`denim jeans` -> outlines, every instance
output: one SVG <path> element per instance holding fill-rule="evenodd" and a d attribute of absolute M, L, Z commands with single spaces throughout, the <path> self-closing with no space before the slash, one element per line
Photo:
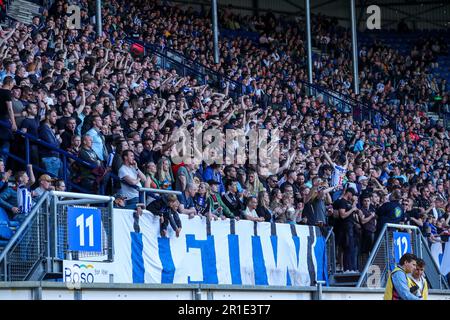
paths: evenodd
<path fill-rule="evenodd" d="M 344 238 L 344 243 L 343 250 L 344 248 L 343 257 L 344 271 L 349 270 L 357 270 L 357 245 L 353 228 L 353 224 L 347 224 L 343 226 Z"/>
<path fill-rule="evenodd" d="M 59 176 L 59 172 L 62 165 L 62 163 L 60 159 L 56 157 L 49 157 L 45 158 L 42 158 L 42 161 L 44 165 L 46 171 L 47 171 L 53 175 L 55 176 Z"/>
<path fill-rule="evenodd" d="M 136 204 L 139 203 L 139 197 L 137 197 L 130 199 L 126 200 L 126 207 L 125 205 L 124 209 L 134 209 L 132 210 L 136 209 Z"/>

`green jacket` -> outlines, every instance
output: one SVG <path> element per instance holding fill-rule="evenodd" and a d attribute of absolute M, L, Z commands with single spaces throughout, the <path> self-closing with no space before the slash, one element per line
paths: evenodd
<path fill-rule="evenodd" d="M 216 192 L 218 193 L 211 193 L 210 199 L 212 204 L 212 210 L 216 210 L 217 208 L 222 207 L 222 215 L 223 213 L 226 217 L 231 219 L 236 217 L 234 215 L 230 210 L 225 204 L 222 199 L 220 193 Z"/>

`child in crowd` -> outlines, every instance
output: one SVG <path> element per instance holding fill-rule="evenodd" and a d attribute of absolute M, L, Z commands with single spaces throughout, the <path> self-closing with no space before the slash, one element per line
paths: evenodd
<path fill-rule="evenodd" d="M 181 221 L 179 217 L 178 210 L 180 203 L 175 195 L 169 195 L 167 198 L 167 205 L 163 208 L 162 212 L 161 221 L 161 230 L 160 232 L 162 237 L 167 237 L 167 228 L 169 223 L 174 231 L 176 232 L 176 237 L 179 237 L 182 227 Z"/>
<path fill-rule="evenodd" d="M 35 182 L 35 178 L 33 170 L 31 163 L 28 167 L 28 171 L 31 175 L 29 177 L 26 171 L 20 171 L 16 174 L 17 194 L 17 202 L 19 210 L 19 214 L 26 215 L 30 213 L 32 208 L 32 197 L 31 193 L 30 188 Z"/>

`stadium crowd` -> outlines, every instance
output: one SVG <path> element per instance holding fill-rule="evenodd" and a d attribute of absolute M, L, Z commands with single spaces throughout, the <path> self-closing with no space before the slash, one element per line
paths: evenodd
<path fill-rule="evenodd" d="M 443 96 L 442 104 L 449 104 L 446 84 L 430 76 L 429 69 L 435 66 L 437 55 L 447 53 L 446 43 L 438 38 L 417 44 L 406 58 L 378 41 L 360 50 L 361 96 L 352 93 L 351 46 L 349 31 L 338 26 L 335 20 L 319 16 L 314 17 L 313 31 L 316 46 L 324 52 L 314 62 L 315 82 L 364 102 L 378 112 L 376 118 L 356 121 L 351 112 L 341 112 L 321 95 L 308 96 L 301 81 L 306 81 L 304 35 L 302 24 L 269 14 L 264 17 L 239 17 L 227 9 L 220 11 L 220 24 L 230 29 L 259 33 L 258 42 L 242 37 L 220 38 L 220 64 L 213 64 L 212 35 L 208 15 L 148 1 L 108 1 L 102 11 L 104 33 L 98 38 L 95 33 L 92 3 L 82 0 L 75 3 L 81 6 L 81 31 L 66 27 L 66 2 L 58 0 L 29 26 L 20 23 L 0 31 L 0 120 L 10 123 L 10 129 L 0 126 L 1 173 L 0 206 L 5 227 L 30 212 L 32 203 L 47 189 L 65 190 L 64 181 L 53 179 L 62 176 L 63 164 L 59 152 L 30 142 L 30 162 L 48 172 L 39 177 L 37 188 L 30 192 L 28 187 L 36 184 L 32 167 L 23 167 L 9 157 L 8 151 L 25 159 L 24 140 L 13 131 L 20 130 L 65 151 L 93 165 L 88 167 L 73 159 L 69 159 L 71 181 L 89 192 L 115 194 L 119 207 L 134 208 L 139 201 L 139 187 L 182 191 L 179 197 L 159 198 L 157 194 L 150 194 L 152 212 L 161 215 L 161 235 L 166 235 L 168 224 L 178 233 L 182 226 L 177 214 L 198 215 L 214 219 L 240 219 L 333 227 L 337 242 L 343 253 L 342 270 L 358 270 L 358 255 L 369 253 L 382 226 L 387 222 L 417 225 L 431 242 L 445 241 L 448 234 L 450 215 L 450 136 L 441 123 L 432 123 L 425 113 L 435 95 Z M 202 123 L 205 129 L 268 129 L 279 134 L 280 168 L 270 175 L 259 165 L 206 163 L 194 164 L 174 163 L 171 156 L 177 131 L 192 131 L 195 123 Z M 156 55 L 132 55 L 127 38 L 153 44 L 160 49 L 168 47 L 234 80 L 222 82 L 216 86 L 200 83 L 197 78 L 178 74 L 175 68 L 166 68 Z M 12 170 L 16 171 L 15 185 L 9 182 Z"/>

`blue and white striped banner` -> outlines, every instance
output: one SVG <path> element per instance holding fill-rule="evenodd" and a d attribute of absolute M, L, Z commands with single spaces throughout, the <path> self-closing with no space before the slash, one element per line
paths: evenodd
<path fill-rule="evenodd" d="M 431 245 L 431 252 L 434 259 L 436 263 L 440 268 L 441 274 L 445 276 L 449 273 L 450 273 L 450 241 L 446 241 L 448 242 L 442 243 L 438 242 Z"/>
<path fill-rule="evenodd" d="M 243 220 L 239 221 L 229 220 L 207 222 L 205 218 L 196 217 L 190 220 L 186 215 L 180 215 L 183 227 L 178 239 L 169 225 L 167 238 L 160 238 L 159 218 L 145 212 L 139 220 L 140 232 L 136 233 L 133 226 L 134 220 L 131 210 L 114 210 L 114 260 L 115 270 L 114 283 L 168 283 L 183 284 L 190 283 L 287 286 L 311 286 L 317 280 L 327 280 L 325 239 L 318 228 L 313 227 L 284 224 L 258 223 Z"/>

